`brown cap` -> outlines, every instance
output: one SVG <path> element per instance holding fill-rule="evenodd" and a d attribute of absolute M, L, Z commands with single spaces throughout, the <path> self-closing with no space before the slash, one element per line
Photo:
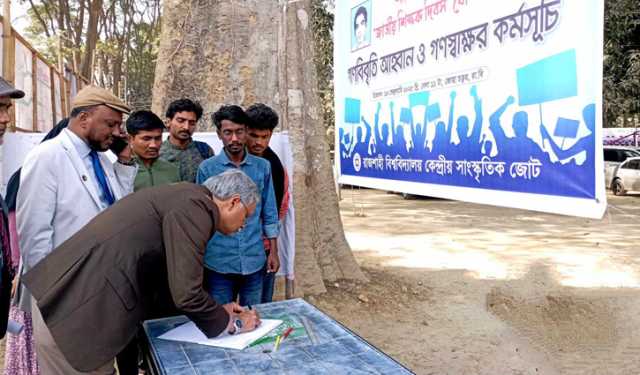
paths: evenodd
<path fill-rule="evenodd" d="M 119 112 L 126 114 L 130 114 L 130 107 L 124 102 L 109 91 L 105 89 L 94 86 L 87 86 L 79 91 L 72 101 L 71 109 L 82 107 L 98 105 L 104 105 Z"/>
<path fill-rule="evenodd" d="M 16 99 L 24 98 L 25 94 L 22 90 L 17 89 L 3 78 L 1 76 L 0 78 L 0 97 L 8 96 L 9 98 Z"/>

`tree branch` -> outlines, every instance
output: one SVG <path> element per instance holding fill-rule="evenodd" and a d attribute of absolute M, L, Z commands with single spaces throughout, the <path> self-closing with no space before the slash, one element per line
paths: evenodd
<path fill-rule="evenodd" d="M 50 37 L 51 35 L 48 29 L 47 25 L 45 21 L 40 14 L 37 7 L 36 6 L 33 2 L 32 0 L 29 0 L 29 2 L 36 18 L 43 28 L 44 31 L 47 37 Z"/>

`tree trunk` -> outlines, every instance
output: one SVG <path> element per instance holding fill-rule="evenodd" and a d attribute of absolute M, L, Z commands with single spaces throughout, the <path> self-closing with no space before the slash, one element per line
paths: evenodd
<path fill-rule="evenodd" d="M 239 3 L 235 1 L 187 1 L 169 0 L 164 3 L 163 24 L 154 86 L 153 109 L 156 113 L 162 113 L 170 101 L 184 96 L 201 101 L 207 115 L 201 125 L 211 129 L 210 114 L 223 104 L 235 103 L 245 107 L 256 102 L 262 102 L 273 107 L 280 114 L 282 130 L 288 131 L 294 159 L 293 189 L 296 212 L 296 294 L 311 294 L 325 292 L 324 282 L 340 279 L 366 280 L 351 252 L 344 235 L 333 179 L 332 167 L 325 138 L 318 102 L 312 31 L 310 27 L 310 0 L 292 2 L 249 0 Z"/>
<path fill-rule="evenodd" d="M 86 41 L 81 64 L 81 75 L 86 78 L 91 82 L 93 82 L 92 76 L 93 70 L 95 50 L 98 39 L 98 29 L 99 19 L 102 7 L 102 0 L 94 0 L 89 2 L 89 16 L 86 34 Z"/>

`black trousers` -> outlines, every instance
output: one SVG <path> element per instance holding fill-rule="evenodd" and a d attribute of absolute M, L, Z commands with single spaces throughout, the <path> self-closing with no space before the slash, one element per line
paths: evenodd
<path fill-rule="evenodd" d="M 137 334 L 129 343 L 116 357 L 116 361 L 118 369 L 120 375 L 138 375 L 139 371 L 140 357 L 140 353 L 139 342 Z"/>

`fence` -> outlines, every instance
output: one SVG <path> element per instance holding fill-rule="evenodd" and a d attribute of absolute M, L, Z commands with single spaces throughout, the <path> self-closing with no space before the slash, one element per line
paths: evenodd
<path fill-rule="evenodd" d="M 0 28 L 1 37 L 0 59 L 3 63 L 4 78 L 25 92 L 25 97 L 14 102 L 10 131 L 29 132 L 47 132 L 59 121 L 69 114 L 70 101 L 80 89 L 89 83 L 85 78 L 66 68 L 63 74 L 17 32 L 12 27 L 7 36 Z"/>

